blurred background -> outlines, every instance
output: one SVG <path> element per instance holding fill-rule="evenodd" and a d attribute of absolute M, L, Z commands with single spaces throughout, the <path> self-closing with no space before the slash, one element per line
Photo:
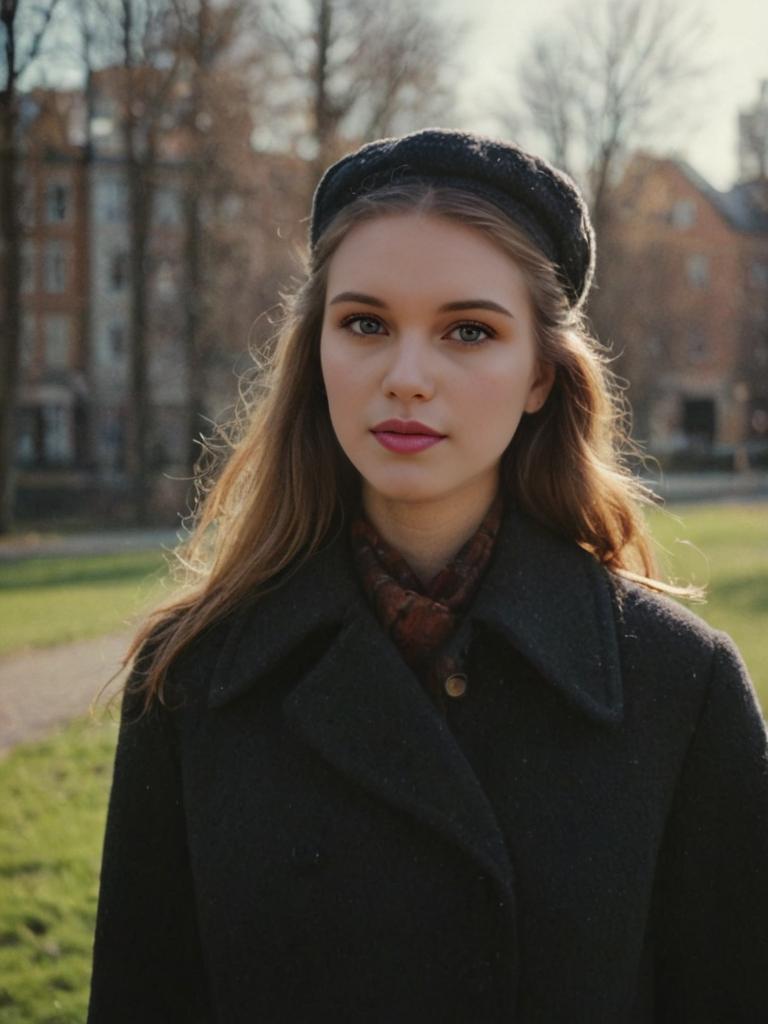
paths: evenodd
<path fill-rule="evenodd" d="M 326 164 L 368 139 L 436 124 L 510 137 L 569 171 L 586 191 L 598 233 L 597 281 L 588 313 L 631 403 L 632 435 L 656 460 L 638 467 L 668 500 L 647 514 L 668 577 L 708 587 L 708 602 L 693 609 L 736 639 L 768 715 L 768 68 L 768 7 L 763 0 L 430 0 L 0 0 L 0 1020 L 5 1024 L 82 1024 L 86 1016 L 102 840 L 117 729 L 121 658 L 142 615 L 173 589 L 166 558 L 193 500 L 193 467 L 207 438 L 231 418 L 258 351 L 274 333 L 281 293 L 298 278 L 312 190 Z"/>
<path fill-rule="evenodd" d="M 589 315 L 628 387 L 635 436 L 667 471 L 753 472 L 768 467 L 768 15 L 756 0 L 734 0 L 725 7 L 703 0 L 602 0 L 589 4 L 555 0 L 526 4 L 440 0 L 428 5 L 392 0 L 4 0 L 0 107 L 2 422 L 0 429 L 0 532 L 24 525 L 174 524 L 186 501 L 200 437 L 231 416 L 248 353 L 270 337 L 280 291 L 296 275 L 312 189 L 327 162 L 371 138 L 435 124 L 475 129 L 515 139 L 571 172 L 588 195 L 598 233 L 599 268 Z"/>

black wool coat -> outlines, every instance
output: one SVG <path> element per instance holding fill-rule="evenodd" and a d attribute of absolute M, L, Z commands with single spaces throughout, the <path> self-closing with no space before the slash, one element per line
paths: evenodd
<path fill-rule="evenodd" d="M 183 705 L 136 720 L 135 697 L 124 702 L 103 855 L 88 1024 L 271 1024 L 280 1022 L 582 1024 L 757 1024 L 768 1021 L 768 751 L 765 727 L 742 663 L 731 642 L 677 604 L 612 576 L 580 548 L 511 511 L 503 521 L 494 555 L 472 606 L 450 644 L 465 655 L 469 688 L 442 713 L 393 648 L 364 600 L 342 535 L 274 591 L 212 627 L 175 663 L 170 692 Z"/>

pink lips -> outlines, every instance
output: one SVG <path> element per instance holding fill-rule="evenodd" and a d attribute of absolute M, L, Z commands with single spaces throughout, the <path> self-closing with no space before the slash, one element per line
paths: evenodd
<path fill-rule="evenodd" d="M 409 453 L 422 451 L 440 442 L 444 438 L 437 436 L 431 436 L 412 434 L 402 434 L 390 432 L 373 432 L 376 438 L 382 446 L 392 451 L 400 453 Z"/>
<path fill-rule="evenodd" d="M 433 446 L 443 440 L 445 435 L 440 434 L 431 428 L 417 421 L 386 420 L 378 425 L 371 430 L 374 436 L 381 445 L 391 451 L 398 453 L 413 453 L 422 451 Z"/>

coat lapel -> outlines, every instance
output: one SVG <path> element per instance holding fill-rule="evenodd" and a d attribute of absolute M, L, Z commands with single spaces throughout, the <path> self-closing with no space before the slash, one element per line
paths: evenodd
<path fill-rule="evenodd" d="M 282 702 L 288 728 L 348 778 L 442 834 L 477 861 L 511 899 L 511 873 L 504 842 L 490 804 L 470 766 L 433 703 L 379 625 L 358 587 L 345 539 L 340 536 L 283 584 L 241 612 L 227 636 L 215 669 L 207 701 L 210 709 L 220 708 L 258 684 L 258 678 L 274 668 L 312 634 L 326 628 L 333 637 L 323 655 L 288 693 Z"/>
<path fill-rule="evenodd" d="M 497 540 L 493 561 L 470 612 L 471 618 L 496 630 L 537 669 L 544 681 L 554 686 L 574 709 L 596 722 L 615 726 L 623 720 L 623 696 L 616 616 L 615 580 L 590 554 L 571 541 L 559 537 L 518 512 L 507 512 Z"/>
<path fill-rule="evenodd" d="M 362 608 L 349 620 L 326 653 L 286 698 L 283 706 L 290 728 L 346 777 L 440 833 L 476 860 L 509 895 L 510 867 L 501 833 L 488 799 L 447 726 L 416 676 L 411 672 L 367 608 Z"/>
<path fill-rule="evenodd" d="M 213 711 L 244 693 L 313 634 L 327 629 L 329 643 L 320 657 L 286 694 L 282 708 L 289 728 L 346 777 L 434 829 L 461 848 L 491 875 L 512 904 L 511 869 L 501 833 L 490 802 L 444 720 L 377 622 L 356 582 L 345 537 L 340 535 L 279 586 L 242 611 L 230 631 L 219 658 L 209 693 L 208 707 Z M 605 571 L 584 550 L 555 537 L 516 513 L 508 513 L 503 520 L 493 559 L 467 618 L 491 627 L 531 661 L 546 681 L 557 687 L 574 708 L 600 724 L 621 721 L 621 691 L 617 645 L 610 590 Z"/>

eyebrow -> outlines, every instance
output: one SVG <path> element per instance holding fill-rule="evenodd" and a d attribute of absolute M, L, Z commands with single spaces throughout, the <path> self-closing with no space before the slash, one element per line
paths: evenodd
<path fill-rule="evenodd" d="M 475 309 L 483 309 L 499 313 L 514 319 L 514 315 L 504 307 L 490 299 L 472 299 L 453 301 L 440 306 L 438 312 L 450 312 Z M 386 303 L 374 296 L 352 291 L 346 291 L 340 293 L 330 300 L 329 305 L 345 302 L 358 302 L 379 308 L 386 309 Z"/>

